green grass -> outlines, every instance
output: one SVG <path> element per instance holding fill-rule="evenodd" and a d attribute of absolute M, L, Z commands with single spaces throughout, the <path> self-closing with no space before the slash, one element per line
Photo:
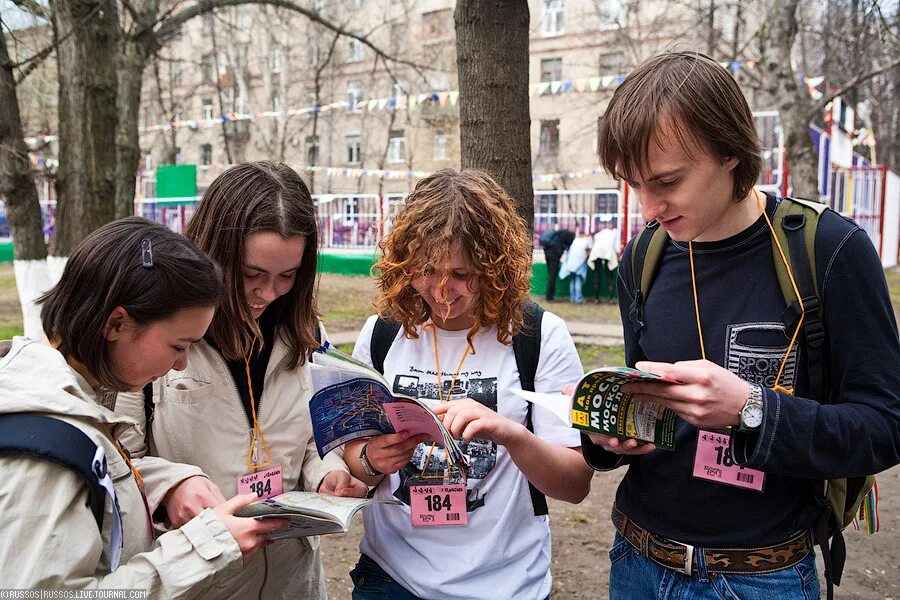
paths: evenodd
<path fill-rule="evenodd" d="M 588 344 L 576 344 L 576 348 L 585 371 L 587 371 L 604 366 L 623 366 L 625 362 L 624 346 L 607 347 Z"/>
<path fill-rule="evenodd" d="M 15 336 L 21 336 L 24 332 L 22 322 L 13 322 L 11 323 L 4 323 L 0 324 L 0 340 L 8 340 Z"/>

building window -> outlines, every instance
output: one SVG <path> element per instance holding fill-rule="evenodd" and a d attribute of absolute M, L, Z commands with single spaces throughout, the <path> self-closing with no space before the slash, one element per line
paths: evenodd
<path fill-rule="evenodd" d="M 559 144 L 559 119 L 552 120 L 542 120 L 540 124 L 539 155 L 548 156 L 554 156 L 558 154 Z"/>
<path fill-rule="evenodd" d="M 212 12 L 207 12 L 203 14 L 202 21 L 202 30 L 204 34 L 208 34 L 212 32 L 214 21 L 214 16 Z"/>
<path fill-rule="evenodd" d="M 562 81 L 562 59 L 560 58 L 541 59 L 541 65 L 540 82 L 547 82 Z"/>
<path fill-rule="evenodd" d="M 393 130 L 389 132 L 388 149 L 388 161 L 391 163 L 402 163 L 406 161 L 405 146 L 405 139 L 403 130 Z"/>
<path fill-rule="evenodd" d="M 624 68 L 625 57 L 623 52 L 614 52 L 610 53 L 604 53 L 599 55 L 599 75 L 602 76 L 618 75 L 623 74 Z"/>
<path fill-rule="evenodd" d="M 203 144 L 200 149 L 200 161 L 201 165 L 212 165 L 212 146 L 209 144 Z"/>
<path fill-rule="evenodd" d="M 349 110 L 353 112 L 361 112 L 362 108 L 358 105 L 363 99 L 363 87 L 360 81 L 350 81 L 347 86 L 347 98 Z"/>
<path fill-rule="evenodd" d="M 355 135 L 348 135 L 345 137 L 346 157 L 346 162 L 349 164 L 359 164 L 361 159 L 361 136 L 357 134 Z"/>
<path fill-rule="evenodd" d="M 174 165 L 182 165 L 182 153 L 180 147 L 175 147 L 172 154 L 174 161 Z"/>
<path fill-rule="evenodd" d="M 319 150 L 319 140 L 318 136 L 306 136 L 305 142 L 307 165 L 314 165 L 318 164 Z"/>
<path fill-rule="evenodd" d="M 422 39 L 426 41 L 431 40 L 441 39 L 449 35 L 452 14 L 450 9 L 445 9 L 423 13 L 422 18 Z"/>
<path fill-rule="evenodd" d="M 209 98 L 204 98 L 202 101 L 202 112 L 201 110 L 202 119 L 209 120 L 213 118 L 214 114 L 213 104 L 213 100 Z"/>
<path fill-rule="evenodd" d="M 358 9 L 362 8 L 364 0 L 349 0 L 348 2 L 349 6 L 353 9 Z"/>
<path fill-rule="evenodd" d="M 624 27 L 627 23 L 627 12 L 628 8 L 627 3 L 617 0 L 599 0 L 595 4 L 601 28 L 606 29 L 618 27 Z M 720 8 L 717 7 L 717 13 Z"/>
<path fill-rule="evenodd" d="M 443 161 L 447 160 L 447 149 L 448 135 L 444 134 L 435 134 L 434 138 L 433 153 L 433 160 L 438 161 Z"/>
<path fill-rule="evenodd" d="M 283 63 L 283 50 L 281 47 L 277 47 L 272 54 L 270 60 L 270 69 L 271 73 L 276 74 L 281 72 Z"/>
<path fill-rule="evenodd" d="M 177 60 L 170 63 L 170 68 L 171 84 L 174 86 L 178 86 L 182 84 L 183 76 L 183 66 L 181 62 Z"/>
<path fill-rule="evenodd" d="M 272 110 L 275 112 L 282 112 L 283 107 L 280 95 L 277 90 L 273 90 L 271 99 L 272 101 Z"/>
<path fill-rule="evenodd" d="M 541 26 L 541 31 L 544 36 L 552 36 L 564 34 L 565 21 L 564 17 L 565 9 L 565 0 L 543 0 L 544 10 Z"/>
<path fill-rule="evenodd" d="M 215 59 L 212 54 L 205 54 L 201 59 L 201 75 L 204 82 L 213 82 L 216 78 L 216 70 Z"/>
<path fill-rule="evenodd" d="M 408 43 L 407 39 L 408 35 L 407 23 L 392 23 L 390 26 L 390 30 L 392 49 L 395 54 L 402 54 L 406 52 L 408 48 Z"/>
<path fill-rule="evenodd" d="M 363 45 L 361 41 L 355 38 L 349 38 L 348 57 L 347 62 L 360 62 L 363 58 Z"/>

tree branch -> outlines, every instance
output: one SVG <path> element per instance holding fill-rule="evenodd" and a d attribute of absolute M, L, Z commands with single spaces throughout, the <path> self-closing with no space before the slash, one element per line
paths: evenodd
<path fill-rule="evenodd" d="M 900 66 L 900 56 L 884 66 L 859 75 L 855 77 L 838 89 L 826 95 L 815 103 L 806 117 L 811 121 L 817 117 L 826 106 L 837 97 L 842 95 L 873 78 Z"/>
<path fill-rule="evenodd" d="M 156 34 L 158 38 L 163 39 L 187 21 L 193 18 L 221 7 L 254 4 L 262 4 L 293 11 L 301 14 L 313 22 L 342 36 L 358 40 L 373 51 L 379 58 L 400 64 L 404 64 L 419 70 L 427 70 L 428 67 L 387 53 L 370 41 L 367 36 L 357 34 L 343 27 L 323 18 L 319 13 L 295 3 L 291 0 L 199 0 L 197 3 L 165 19 L 157 20 L 154 25 L 159 25 Z M 135 36 L 139 36 L 147 32 L 147 27 L 137 31 Z"/>
<path fill-rule="evenodd" d="M 15 5 L 34 16 L 48 20 L 48 17 L 45 11 L 45 7 L 44 7 L 34 0 L 11 0 Z"/>

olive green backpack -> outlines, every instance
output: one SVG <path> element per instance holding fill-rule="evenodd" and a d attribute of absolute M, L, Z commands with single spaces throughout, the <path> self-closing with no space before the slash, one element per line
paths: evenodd
<path fill-rule="evenodd" d="M 826 334 L 822 321 L 822 313 L 816 278 L 814 243 L 819 220 L 827 208 L 824 204 L 800 199 L 784 198 L 777 208 L 772 220 L 772 226 L 790 264 L 802 302 L 798 300 L 776 243 L 772 240 L 773 258 L 779 284 L 787 306 L 784 317 L 787 330 L 792 332 L 803 315 L 802 334 L 810 383 L 809 396 L 820 401 L 825 398 L 826 380 L 823 359 L 823 348 Z M 826 479 L 815 495 L 823 509 L 814 531 L 816 542 L 822 550 L 829 600 L 833 597 L 832 585 L 839 585 L 846 557 L 846 549 L 842 532 L 860 513 L 861 506 L 865 507 L 869 532 L 877 532 L 877 515 L 875 511 L 875 476 Z M 634 298 L 629 310 L 629 317 L 635 333 L 639 333 L 643 326 L 644 303 L 662 257 L 668 237 L 664 229 L 651 221 L 633 241 L 630 265 L 631 279 L 635 286 Z"/>

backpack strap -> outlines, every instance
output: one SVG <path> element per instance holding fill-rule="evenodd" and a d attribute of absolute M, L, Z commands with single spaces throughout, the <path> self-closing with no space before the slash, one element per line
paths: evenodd
<path fill-rule="evenodd" d="M 154 417 L 155 409 L 155 405 L 153 401 L 153 386 L 152 382 L 145 385 L 142 389 L 142 393 L 144 405 L 145 425 L 145 436 L 149 436 L 149 434 Z"/>
<path fill-rule="evenodd" d="M 668 235 L 663 228 L 660 228 L 658 222 L 652 221 L 637 235 L 632 245 L 631 260 L 631 280 L 634 287 L 634 298 L 629 308 L 629 318 L 635 333 L 639 333 L 644 326 L 643 318 L 645 301 L 651 285 L 659 266 L 668 239 Z"/>
<path fill-rule="evenodd" d="M 535 377 L 540 356 L 541 334 L 541 325 L 544 309 L 533 301 L 527 301 L 524 306 L 524 323 L 521 332 L 512 338 L 512 344 L 522 389 L 528 391 L 535 391 Z M 548 507 L 545 495 L 536 488 L 529 482 L 529 489 L 535 516 L 548 515 Z M 530 432 L 534 433 L 533 415 L 533 406 L 532 402 L 526 402 L 526 427 Z"/>
<path fill-rule="evenodd" d="M 104 478 L 108 478 L 105 454 L 99 446 L 78 428 L 61 420 L 44 415 L 32 413 L 11 413 L 0 415 L 0 452 L 4 453 L 21 454 L 53 462 L 73 471 L 83 479 L 88 489 L 88 505 L 97 524 L 98 529 L 102 531 L 106 494 L 101 482 Z"/>
<path fill-rule="evenodd" d="M 802 309 L 777 247 L 773 238 L 773 253 L 777 277 L 787 308 L 784 314 L 784 321 L 788 332 L 792 331 L 800 315 L 804 315 L 803 331 L 807 356 L 807 370 L 810 381 L 809 396 L 819 401 L 825 401 L 824 392 L 825 388 L 823 355 L 825 334 L 822 318 L 822 313 L 816 278 L 815 255 L 815 237 L 820 217 L 827 207 L 823 204 L 790 198 L 784 198 L 776 210 L 773 225 L 776 235 L 787 255 L 802 302 Z"/>
<path fill-rule="evenodd" d="M 399 323 L 387 320 L 379 316 L 376 321 L 370 342 L 370 354 L 373 366 L 379 373 L 384 374 L 384 360 L 401 327 Z"/>

